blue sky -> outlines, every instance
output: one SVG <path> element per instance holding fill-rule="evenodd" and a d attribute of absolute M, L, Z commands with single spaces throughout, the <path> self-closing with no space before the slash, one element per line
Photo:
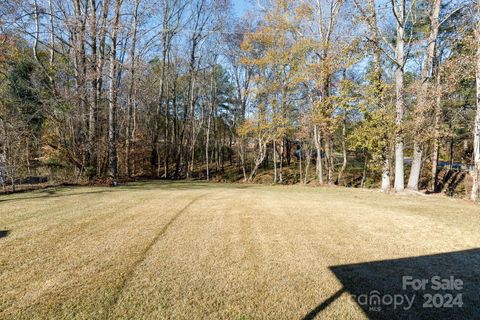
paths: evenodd
<path fill-rule="evenodd" d="M 233 0 L 232 3 L 233 1 L 234 12 L 235 12 L 237 16 L 242 16 L 245 12 L 247 10 L 250 8 L 250 3 L 249 5 L 248 0 Z"/>

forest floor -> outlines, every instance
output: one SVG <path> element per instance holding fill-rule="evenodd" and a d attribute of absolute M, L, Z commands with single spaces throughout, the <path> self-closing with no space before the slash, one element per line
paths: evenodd
<path fill-rule="evenodd" d="M 480 313 L 480 207 L 466 201 L 439 197 L 385 195 L 378 192 L 358 189 L 177 182 L 146 182 L 116 187 L 77 187 L 50 189 L 18 194 L 0 196 L 0 319 L 108 319 L 119 318 L 142 319 L 314 319 L 382 319 L 405 318 L 428 319 L 473 318 Z M 448 294 L 461 295 L 462 308 L 457 299 L 451 308 L 424 308 L 424 294 L 429 292 L 433 275 L 445 279 L 461 279 L 462 286 L 440 292 L 446 304 Z M 426 290 L 403 289 L 403 276 L 429 280 Z M 375 294 L 399 298 L 395 306 L 385 299 L 372 307 L 358 297 Z M 410 309 L 405 300 L 400 304 L 399 296 L 417 295 Z"/>

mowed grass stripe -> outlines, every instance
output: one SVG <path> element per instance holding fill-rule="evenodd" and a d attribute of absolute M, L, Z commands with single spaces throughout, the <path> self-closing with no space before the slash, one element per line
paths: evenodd
<path fill-rule="evenodd" d="M 467 250 L 480 248 L 480 208 L 469 203 L 441 198 L 393 196 L 355 189 L 233 185 L 223 184 L 151 182 L 117 188 L 96 195 L 90 188 L 61 191 L 57 194 L 90 193 L 83 195 L 29 200 L 20 206 L 13 201 L 0 201 L 0 209 L 25 210 L 26 215 L 49 202 L 63 201 L 64 207 L 54 206 L 51 213 L 46 213 L 37 219 L 19 221 L 15 224 L 3 225 L 12 231 L 0 241 L 2 248 L 0 267 L 8 271 L 0 275 L 0 319 L 297 319 L 317 317 L 321 319 L 365 319 L 369 315 L 351 300 L 351 288 L 344 289 L 345 279 L 331 269 L 344 265 L 373 263 L 386 268 L 375 269 L 371 282 L 360 282 L 370 291 L 383 280 L 397 286 L 402 273 L 415 271 L 423 274 L 453 272 L 467 282 L 465 314 L 474 314 L 477 295 L 469 296 L 480 274 L 480 253 Z M 384 261 L 395 261 L 411 257 L 411 262 L 392 264 Z M 3 210 L 0 214 L 0 227 L 9 217 Z M 445 253 L 440 260 L 428 256 Z M 369 267 L 361 267 L 358 271 L 362 274 Z M 358 274 L 352 273 L 354 286 Z"/>
<path fill-rule="evenodd" d="M 122 293 L 128 284 L 128 282 L 134 274 L 137 267 L 143 262 L 144 262 L 149 253 L 152 248 L 167 231 L 173 223 L 193 205 L 197 201 L 207 196 L 207 194 L 203 194 L 198 196 L 193 199 L 173 216 L 159 231 L 149 244 L 141 251 L 138 258 L 132 265 L 126 274 L 122 275 L 122 280 L 120 285 L 112 298 L 111 307 L 107 313 L 107 319 L 110 315 L 117 304 L 120 297 Z"/>
<path fill-rule="evenodd" d="M 104 206 L 97 211 L 89 211 L 71 212 L 70 206 L 77 201 L 74 197 L 65 202 L 65 210 L 69 219 L 63 219 L 60 232 L 49 234 L 39 233 L 27 238 L 22 236 L 21 222 L 17 225 L 7 225 L 11 230 L 9 237 L 1 240 L 6 254 L 0 260 L 4 270 L 10 270 L 0 275 L 0 314 L 9 314 L 19 307 L 26 319 L 42 312 L 43 307 L 64 317 L 82 318 L 92 314 L 104 314 L 110 305 L 111 299 L 121 280 L 118 275 L 126 272 L 139 253 L 151 240 L 162 226 L 167 223 L 172 216 L 187 203 L 193 193 L 184 191 L 174 192 L 160 188 L 153 190 L 126 192 L 122 191 L 112 193 L 105 199 L 91 198 L 90 202 L 104 202 Z M 90 297 L 83 297 L 86 288 L 94 294 Z M 36 223 L 30 227 L 42 229 L 42 224 Z M 0 222 L 5 217 L 0 213 Z M 38 201 L 49 202 L 47 198 Z M 25 294 L 19 294 L 26 289 Z M 46 224 L 51 220 L 45 219 Z"/>

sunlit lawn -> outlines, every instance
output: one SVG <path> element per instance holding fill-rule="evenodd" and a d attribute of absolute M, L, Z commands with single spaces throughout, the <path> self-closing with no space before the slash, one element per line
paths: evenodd
<path fill-rule="evenodd" d="M 467 202 L 439 197 L 397 196 L 359 189 L 263 186 L 216 184 L 150 182 L 112 188 L 62 188 L 0 197 L 0 319 L 64 318 L 95 319 L 125 318 L 138 319 L 248 319 L 375 318 L 392 318 L 392 310 L 371 311 L 353 300 L 351 296 L 376 290 L 386 293 L 401 292 L 403 274 L 426 278 L 436 275 L 462 278 L 464 308 L 453 308 L 457 315 L 468 317 L 479 314 L 480 248 L 480 207 Z M 446 314 L 416 306 L 410 311 L 394 311 L 400 317 L 414 314 L 424 318 L 440 318 Z"/>

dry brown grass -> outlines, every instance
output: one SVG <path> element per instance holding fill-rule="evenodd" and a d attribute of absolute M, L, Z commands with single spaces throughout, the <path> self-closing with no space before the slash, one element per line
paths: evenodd
<path fill-rule="evenodd" d="M 441 198 L 384 195 L 379 192 L 339 188 L 275 187 L 190 183 L 151 183 L 113 188 L 69 188 L 0 197 L 0 230 L 6 231 L 0 239 L 0 319 L 105 319 L 110 318 L 189 319 L 300 319 L 305 317 L 362 319 L 381 317 L 367 312 L 352 302 L 348 292 L 335 293 L 347 285 L 345 279 L 332 272 L 332 267 L 378 261 L 390 261 L 407 257 L 426 257 L 433 254 L 456 252 L 480 247 L 480 207 L 463 201 Z M 473 250 L 474 256 L 466 257 L 462 277 L 478 289 L 480 259 Z M 464 309 L 467 315 L 478 310 L 478 297 L 471 297 Z M 385 269 L 387 281 L 400 281 Z M 458 277 L 458 266 L 452 265 L 452 271 Z"/>

